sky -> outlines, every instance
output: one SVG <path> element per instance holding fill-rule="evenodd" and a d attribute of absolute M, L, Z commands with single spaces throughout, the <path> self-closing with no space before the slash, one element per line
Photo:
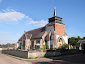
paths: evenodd
<path fill-rule="evenodd" d="M 54 7 L 56 7 L 57 16 L 61 17 L 63 21 L 62 21 L 65 25 L 65 31 L 68 35 L 68 37 L 75 37 L 79 36 L 82 37 L 80 38 L 85 37 L 85 28 L 84 30 L 85 24 L 85 0 L 0 0 L 0 44 L 12 43 L 16 43 L 20 37 L 21 37 L 25 30 L 26 31 L 27 31 L 35 29 L 43 26 L 47 24 L 48 22 L 48 18 L 52 17 L 54 12 Z"/>

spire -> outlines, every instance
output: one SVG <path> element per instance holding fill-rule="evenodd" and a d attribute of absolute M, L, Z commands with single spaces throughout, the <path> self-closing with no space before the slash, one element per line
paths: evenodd
<path fill-rule="evenodd" d="M 54 16 L 56 16 L 56 6 L 54 9 Z"/>

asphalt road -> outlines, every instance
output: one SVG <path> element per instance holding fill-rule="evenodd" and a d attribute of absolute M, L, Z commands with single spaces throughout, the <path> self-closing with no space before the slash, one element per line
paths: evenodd
<path fill-rule="evenodd" d="M 85 55 L 83 54 L 79 54 L 67 56 L 59 57 L 43 58 L 33 59 L 24 59 L 13 57 L 8 55 L 2 54 L 0 52 L 0 64 L 85 64 Z"/>
<path fill-rule="evenodd" d="M 0 53 L 0 64 L 31 64 L 29 62 L 23 61 L 12 57 L 7 55 L 3 54 Z"/>
<path fill-rule="evenodd" d="M 71 55 L 62 57 L 54 57 L 49 59 L 53 59 L 50 61 L 46 61 L 48 62 L 42 61 L 37 62 L 34 64 L 85 64 L 85 55 L 83 54 L 79 54 L 75 55 Z"/>

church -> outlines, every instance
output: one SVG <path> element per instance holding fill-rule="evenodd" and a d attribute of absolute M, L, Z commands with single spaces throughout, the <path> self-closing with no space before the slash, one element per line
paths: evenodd
<path fill-rule="evenodd" d="M 25 50 L 31 50 L 32 49 L 34 50 L 37 49 L 35 50 L 43 48 L 45 45 L 46 49 L 52 49 L 61 47 L 63 44 L 68 44 L 68 36 L 65 32 L 65 24 L 62 23 L 62 18 L 57 16 L 56 15 L 56 9 L 54 9 L 54 13 L 53 17 L 49 18 L 48 23 L 48 24 L 42 27 L 29 31 L 25 31 L 23 35 L 19 38 L 18 43 L 18 49 Z"/>

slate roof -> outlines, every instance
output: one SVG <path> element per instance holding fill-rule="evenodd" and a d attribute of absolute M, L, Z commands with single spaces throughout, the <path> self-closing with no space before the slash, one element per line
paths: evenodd
<path fill-rule="evenodd" d="M 25 34 L 26 34 L 26 37 L 32 39 L 41 38 L 43 35 L 45 31 L 45 26 L 43 27 L 29 31 L 24 32 L 26 33 L 22 35 L 22 37 L 18 40 L 22 40 L 22 38 L 25 38 Z"/>
<path fill-rule="evenodd" d="M 85 43 L 85 40 L 80 40 L 76 43 Z"/>
<path fill-rule="evenodd" d="M 29 31 L 25 32 L 28 34 L 32 34 L 32 38 L 31 36 L 32 39 L 37 38 L 41 38 L 45 31 L 45 27 L 43 27 Z"/>

